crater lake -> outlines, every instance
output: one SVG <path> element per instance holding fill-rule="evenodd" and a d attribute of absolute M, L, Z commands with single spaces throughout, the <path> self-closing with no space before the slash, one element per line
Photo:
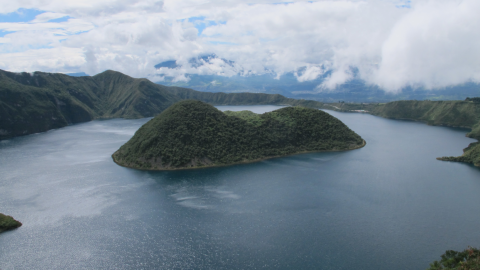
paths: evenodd
<path fill-rule="evenodd" d="M 195 170 L 162 172 L 142 171 L 120 167 L 112 161 L 111 154 L 124 144 L 147 119 L 127 120 L 123 119 L 99 120 L 32 135 L 0 141 L 0 212 L 12 216 L 23 223 L 21 228 L 0 234 L 0 269 L 317 269 L 387 269 L 391 270 L 424 269 L 448 249 L 462 250 L 469 246 L 480 247 L 480 169 L 466 164 L 438 161 L 436 157 L 462 155 L 461 150 L 476 140 L 465 137 L 466 130 L 426 125 L 418 122 L 390 120 L 370 115 L 327 111 L 345 123 L 368 143 L 365 147 L 352 151 L 311 153 L 267 160 L 255 163 Z M 251 110 L 258 113 L 274 110 L 279 106 L 217 106 L 222 110 Z"/>

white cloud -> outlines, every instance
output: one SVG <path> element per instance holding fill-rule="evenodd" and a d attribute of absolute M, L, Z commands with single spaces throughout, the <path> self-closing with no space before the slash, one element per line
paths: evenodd
<path fill-rule="evenodd" d="M 480 0 L 415 0 L 409 8 L 403 8 L 401 1 L 377 0 L 330 0 L 314 2 L 296 1 L 286 4 L 276 4 L 272 1 L 263 0 L 254 2 L 231 0 L 167 0 L 163 1 L 113 0 L 60 1 L 56 0 L 20 0 L 11 1 L 0 7 L 0 13 L 7 13 L 23 8 L 32 8 L 45 11 L 29 23 L 0 23 L 0 30 L 16 32 L 0 38 L 0 66 L 4 69 L 19 71 L 57 71 L 68 70 L 83 71 L 92 74 L 108 69 L 118 70 L 132 76 L 141 77 L 163 73 L 181 80 L 187 79 L 184 73 L 213 74 L 231 76 L 240 72 L 244 74 L 258 74 L 275 71 L 278 75 L 307 67 L 297 77 L 299 81 L 313 80 L 324 74 L 327 68 L 333 71 L 321 87 L 333 88 L 352 78 L 352 68 L 356 67 L 359 76 L 368 82 L 393 91 L 408 85 L 436 88 L 471 81 L 480 82 L 480 18 Z M 190 58 L 214 52 L 221 58 L 236 61 L 233 66 L 219 59 L 215 59 L 195 69 L 187 63 Z M 174 70 L 156 70 L 152 67 L 159 62 L 174 59 L 183 66 Z M 202 17 L 206 27 L 199 36 L 201 19 L 191 23 L 190 17 Z M 47 21 L 70 16 L 67 21 L 55 23 Z M 34 61 L 23 61 L 29 57 L 36 57 Z"/>
<path fill-rule="evenodd" d="M 77 48 L 68 48 L 61 47 L 57 48 L 47 49 L 30 50 L 20 53 L 0 54 L 0 69 L 18 71 L 36 71 L 59 72 L 75 71 L 75 68 L 84 64 L 85 64 L 85 60 L 82 56 L 82 50 Z M 28 69 L 24 68 L 28 66 Z"/>
<path fill-rule="evenodd" d="M 308 66 L 304 68 L 306 69 L 301 71 L 303 72 L 296 72 L 294 73 L 297 78 L 298 81 L 301 82 L 313 80 L 317 79 L 320 76 L 324 74 L 327 70 L 322 66 L 318 66 L 314 65 L 312 66 Z"/>
<path fill-rule="evenodd" d="M 42 13 L 36 16 L 34 20 L 32 20 L 32 23 L 38 23 L 47 22 L 50 20 L 62 18 L 68 16 L 67 14 L 51 12 L 44 12 L 46 13 Z"/>
<path fill-rule="evenodd" d="M 462 83 L 470 80 L 480 82 L 480 16 L 480 1 L 475 0 L 455 1 L 440 1 L 426 1 L 415 4 L 413 10 L 396 23 L 389 36 L 383 43 L 381 54 L 382 60 L 376 73 L 369 79 L 382 87 L 389 89 L 397 89 L 407 84 L 414 85 L 423 85 L 428 88 L 442 87 Z"/>

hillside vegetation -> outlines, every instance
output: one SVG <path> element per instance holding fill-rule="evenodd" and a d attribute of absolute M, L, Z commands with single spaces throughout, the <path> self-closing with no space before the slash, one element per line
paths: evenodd
<path fill-rule="evenodd" d="M 0 233 L 5 231 L 15 229 L 23 225 L 19 222 L 14 219 L 10 216 L 5 215 L 0 213 Z"/>
<path fill-rule="evenodd" d="M 470 247 L 461 252 L 450 250 L 446 251 L 441 257 L 441 261 L 434 261 L 427 270 L 480 270 L 480 250 Z"/>
<path fill-rule="evenodd" d="M 113 118 L 117 117 L 132 118 L 148 117 L 156 114 L 181 99 L 168 92 L 167 87 L 154 84 L 145 79 L 134 79 L 117 72 L 107 71 L 92 77 L 72 77 L 67 75 L 36 72 L 32 74 L 26 73 L 13 73 L 0 70 L 0 139 L 40 132 L 65 126 L 70 124 L 84 122 L 99 118 Z"/>
<path fill-rule="evenodd" d="M 174 95 L 182 99 L 188 99 L 199 100 L 210 104 L 217 105 L 286 105 L 307 107 L 314 108 L 321 108 L 324 104 L 318 101 L 310 100 L 287 98 L 279 94 L 249 93 L 243 93 L 201 92 L 186 88 L 172 87 L 170 89 Z"/>
<path fill-rule="evenodd" d="M 319 107 L 323 104 L 315 101 L 297 100 L 286 98 L 280 95 L 273 95 L 249 93 L 206 93 L 178 87 L 169 87 L 153 83 L 146 79 L 136 79 L 114 71 L 106 71 L 94 76 L 73 77 L 61 74 L 37 72 L 33 73 L 14 73 L 0 70 L 0 140 L 12 137 L 46 131 L 50 129 L 58 128 L 71 124 L 89 121 L 100 118 L 139 118 L 155 116 L 174 103 L 183 99 L 195 99 L 217 105 L 235 105 L 276 104 L 293 105 L 311 107 Z"/>
<path fill-rule="evenodd" d="M 371 112 L 372 114 L 388 118 L 397 119 L 406 119 L 410 120 L 423 121 L 431 125 L 440 125 L 469 128 L 473 131 L 466 135 L 473 138 L 480 139 L 480 104 L 472 101 L 396 101 L 375 106 Z"/>
<path fill-rule="evenodd" d="M 350 129 L 338 119 L 320 110 L 296 107 L 288 107 L 260 115 L 249 112 L 230 112 L 224 113 L 212 106 L 203 102 L 191 100 L 185 100 L 175 104 L 142 126 L 129 141 L 113 154 L 113 159 L 120 165 L 133 168 L 156 170 L 181 169 L 225 165 L 255 161 L 261 159 L 310 151 L 334 151 L 354 149 L 364 146 L 363 139 Z"/>

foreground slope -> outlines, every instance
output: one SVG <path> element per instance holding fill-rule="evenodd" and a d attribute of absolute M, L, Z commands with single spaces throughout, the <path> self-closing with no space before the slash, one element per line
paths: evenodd
<path fill-rule="evenodd" d="M 310 151 L 334 151 L 354 149 L 364 146 L 364 142 L 361 137 L 351 130 L 338 119 L 322 111 L 314 109 L 294 107 L 287 107 L 271 112 L 256 116 L 251 113 L 224 113 L 210 105 L 199 101 L 185 100 L 175 104 L 140 128 L 131 139 L 112 155 L 114 161 L 120 165 L 138 169 L 165 170 L 227 165 L 237 163 L 250 162 L 272 157 L 282 156 Z"/>

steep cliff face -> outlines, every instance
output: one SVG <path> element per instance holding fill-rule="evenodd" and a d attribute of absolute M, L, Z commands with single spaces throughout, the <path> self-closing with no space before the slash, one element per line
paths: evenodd
<path fill-rule="evenodd" d="M 135 79 L 118 72 L 112 71 L 106 71 L 90 78 L 96 83 L 98 95 L 98 99 L 104 107 L 99 116 L 105 118 L 140 118 L 153 116 L 161 112 L 177 101 L 181 99 L 170 92 L 169 88 L 161 85 L 155 84 L 146 79 Z"/>
<path fill-rule="evenodd" d="M 55 88 L 53 89 L 38 87 L 46 84 L 45 79 L 39 76 L 35 77 L 28 74 L 15 74 L 4 72 L 0 72 L 0 139 L 2 139 L 44 131 L 65 126 L 69 124 L 83 122 L 92 120 L 95 115 L 94 111 L 83 103 L 63 90 Z"/>

